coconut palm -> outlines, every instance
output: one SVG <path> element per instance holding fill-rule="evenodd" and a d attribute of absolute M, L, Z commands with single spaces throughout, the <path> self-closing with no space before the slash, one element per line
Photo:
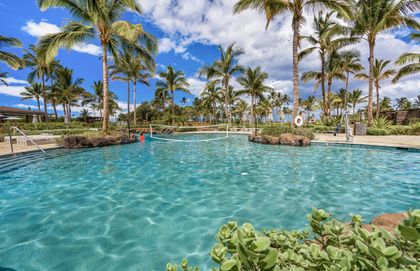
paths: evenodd
<path fill-rule="evenodd" d="M 38 109 L 39 112 L 41 110 L 40 105 L 40 100 L 42 96 L 42 85 L 39 83 L 33 83 L 29 86 L 25 86 L 25 91 L 20 93 L 20 95 L 24 97 L 20 98 L 23 100 L 34 99 L 37 101 Z"/>
<path fill-rule="evenodd" d="M 154 95 L 154 105 L 161 108 L 162 112 L 165 110 L 166 103 L 170 100 L 169 92 L 167 88 L 157 88 Z"/>
<path fill-rule="evenodd" d="M 217 121 L 216 117 L 217 105 L 217 104 L 223 100 L 220 91 L 221 93 L 221 87 L 218 87 L 217 81 L 211 81 L 206 84 L 206 85 L 201 95 L 202 101 L 202 103 L 206 108 L 210 108 L 211 115 L 212 121 L 215 125 Z"/>
<path fill-rule="evenodd" d="M 317 109 L 317 100 L 315 96 L 308 96 L 307 99 L 306 99 L 302 102 L 304 110 L 305 110 L 308 117 L 309 118 L 310 118 L 311 112 Z"/>
<path fill-rule="evenodd" d="M 226 94 L 229 92 L 230 81 L 232 77 L 239 74 L 243 72 L 243 67 L 237 63 L 237 59 L 243 52 L 239 50 L 234 49 L 235 44 L 233 43 L 224 49 L 219 45 L 220 58 L 211 65 L 202 67 L 200 71 L 200 76 L 204 74 L 207 78 L 207 80 L 215 80 L 222 85 L 223 90 L 225 93 L 224 110 L 230 126 L 231 123 L 231 114 L 228 101 L 229 95 Z"/>
<path fill-rule="evenodd" d="M 361 103 L 365 102 L 367 97 L 363 96 L 363 94 L 362 90 L 358 89 L 356 89 L 348 93 L 347 98 L 348 104 L 349 102 L 352 107 L 352 113 L 354 116 L 355 112 L 356 106 Z"/>
<path fill-rule="evenodd" d="M 59 118 L 58 117 L 57 110 L 57 94 L 53 87 L 52 87 L 56 78 L 56 72 L 61 69 L 63 68 L 63 67 L 58 60 L 54 60 L 48 65 L 47 66 L 47 72 L 46 76 L 50 81 L 50 85 L 47 89 L 47 100 L 52 104 L 54 112 L 55 119 Z"/>
<path fill-rule="evenodd" d="M 380 108 L 383 110 L 391 110 L 392 108 L 392 102 L 391 98 L 387 97 L 383 97 L 381 100 L 380 104 Z"/>
<path fill-rule="evenodd" d="M 30 45 L 28 50 L 23 51 L 25 52 L 23 59 L 27 67 L 31 67 L 32 71 L 28 74 L 27 78 L 28 82 L 32 83 L 36 79 L 41 80 L 42 88 L 42 94 L 44 105 L 44 110 L 45 120 L 48 121 L 47 104 L 47 91 L 46 82 L 47 78 L 51 73 L 55 65 L 58 65 L 58 63 L 52 59 L 50 62 L 47 62 L 45 55 L 40 48 L 33 45 Z"/>
<path fill-rule="evenodd" d="M 243 117 L 245 113 L 248 109 L 248 103 L 242 99 L 238 101 L 235 108 L 235 113 L 238 114 L 241 123 L 243 121 Z"/>
<path fill-rule="evenodd" d="M 376 59 L 373 68 L 373 75 L 374 83 L 376 90 L 376 119 L 379 119 L 380 107 L 380 95 L 379 91 L 381 87 L 381 81 L 382 81 L 389 78 L 394 75 L 396 71 L 392 69 L 387 69 L 387 67 L 390 63 L 392 61 L 388 61 Z M 355 75 L 355 78 L 367 80 L 370 80 L 370 76 L 364 73 L 360 73 Z"/>
<path fill-rule="evenodd" d="M 258 102 L 264 99 L 264 94 L 268 92 L 273 91 L 273 89 L 264 84 L 268 77 L 267 73 L 262 71 L 260 66 L 254 69 L 249 67 L 245 70 L 244 74 L 237 79 L 237 81 L 242 87 L 242 89 L 238 91 L 238 95 L 247 95 L 251 97 L 251 114 L 253 118 L 253 122 L 256 129 L 257 127 L 256 106 Z"/>
<path fill-rule="evenodd" d="M 325 14 L 321 11 L 314 18 L 313 27 L 315 31 L 313 35 L 307 36 L 303 36 L 302 39 L 308 41 L 312 46 L 301 51 L 299 55 L 299 60 L 313 52 L 318 52 L 321 60 L 321 69 L 318 82 L 314 85 L 316 90 L 320 83 L 321 87 L 323 104 L 327 106 L 325 85 L 326 77 L 327 60 L 330 54 L 348 45 L 353 44 L 359 41 L 359 39 L 354 37 L 348 37 L 344 36 L 349 32 L 348 28 L 341 25 L 333 20 L 334 13 L 330 12 Z M 325 116 L 329 115 L 328 108 L 324 107 L 323 110 Z"/>
<path fill-rule="evenodd" d="M 11 68 L 15 70 L 16 70 L 24 66 L 24 62 L 17 56 L 11 53 L 6 51 L 0 50 L 0 62 L 4 62 L 5 63 Z M 6 46 L 17 47 L 22 47 L 22 44 L 18 39 L 4 36 L 0 34 L 0 48 L 2 48 Z"/>
<path fill-rule="evenodd" d="M 90 105 L 90 106 L 94 111 L 95 112 L 96 110 L 99 111 L 100 118 L 102 119 L 103 115 L 102 116 L 103 100 L 103 85 L 102 81 L 94 81 L 92 86 L 94 93 L 86 92 L 83 93 L 82 98 L 81 105 L 83 106 Z"/>
<path fill-rule="evenodd" d="M 59 93 L 59 100 L 62 104 L 65 118 L 65 122 L 71 121 L 71 106 L 77 106 L 79 99 L 84 95 L 85 91 L 81 86 L 84 80 L 80 78 L 74 78 L 74 70 L 67 68 L 62 68 L 57 71 L 56 75 L 57 75 L 54 86 L 56 92 Z"/>
<path fill-rule="evenodd" d="M 337 11 L 339 14 L 349 18 L 349 11 L 345 1 L 339 0 L 284 0 L 280 1 L 254 0 L 239 0 L 234 7 L 234 13 L 238 13 L 248 9 L 256 9 L 265 14 L 267 23 L 266 26 L 266 30 L 268 27 L 270 22 L 277 16 L 284 13 L 289 12 L 293 15 L 292 23 L 293 37 L 292 53 L 293 59 L 293 94 L 294 98 L 293 111 L 293 118 L 296 117 L 299 105 L 298 101 L 299 99 L 299 50 L 301 37 L 300 36 L 301 27 L 305 21 L 304 10 L 311 7 L 317 7 L 328 8 Z"/>
<path fill-rule="evenodd" d="M 168 66 L 166 72 L 160 72 L 158 76 L 162 79 L 155 84 L 158 90 L 164 92 L 166 91 L 171 94 L 171 111 L 172 125 L 175 121 L 174 117 L 175 113 L 175 101 L 174 97 L 175 91 L 181 91 L 186 93 L 190 93 L 189 89 L 188 91 L 189 84 L 186 79 L 184 73 L 181 71 L 175 71 L 172 66 Z"/>
<path fill-rule="evenodd" d="M 272 103 L 267 99 L 262 99 L 258 104 L 257 108 L 257 112 L 259 112 L 262 118 L 263 117 L 265 120 L 266 123 L 268 121 L 268 117 L 272 111 Z"/>
<path fill-rule="evenodd" d="M 379 33 L 396 27 L 405 26 L 411 27 L 415 29 L 420 29 L 420 24 L 414 16 L 408 15 L 420 9 L 420 1 L 416 0 L 359 0 L 353 2 L 352 8 L 353 18 L 353 34 L 362 36 L 367 40 L 369 47 L 369 78 L 368 101 L 368 124 L 370 127 L 373 123 L 373 94 L 374 80 L 375 52 L 376 39 Z"/>
<path fill-rule="evenodd" d="M 403 110 L 410 109 L 412 105 L 408 98 L 406 97 L 401 97 L 396 99 L 396 109 L 399 110 Z"/>
<path fill-rule="evenodd" d="M 103 94 L 103 132 L 107 134 L 109 123 L 109 93 L 108 70 L 108 52 L 111 52 L 114 57 L 117 55 L 119 47 L 125 47 L 135 51 L 140 55 L 147 59 L 152 59 L 157 47 L 157 42 L 150 34 L 146 33 L 141 24 L 132 24 L 126 21 L 120 20 L 124 12 L 128 10 L 138 14 L 142 12 L 141 8 L 137 1 L 133 0 L 116 1 L 100 0 L 93 1 L 89 0 L 36 0 L 43 11 L 49 8 L 65 8 L 79 21 L 71 21 L 61 28 L 60 32 L 44 36 L 39 40 L 40 47 L 46 56 L 47 62 L 51 60 L 57 53 L 60 47 L 64 47 L 68 49 L 81 42 L 85 42 L 96 37 L 101 44 L 102 56 L 102 78 L 104 87 Z"/>

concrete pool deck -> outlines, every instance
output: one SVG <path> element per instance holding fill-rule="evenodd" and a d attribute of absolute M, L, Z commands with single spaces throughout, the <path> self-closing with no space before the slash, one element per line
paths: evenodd
<path fill-rule="evenodd" d="M 35 151 L 38 150 L 36 146 L 32 145 L 27 145 L 27 146 L 15 144 L 13 144 L 13 148 L 15 153 L 19 153 Z M 3 155 L 7 155 L 12 154 L 11 151 L 10 143 L 4 142 L 0 142 L 0 156 Z M 46 150 L 47 149 L 57 148 L 60 147 L 59 145 L 54 143 L 55 144 L 46 144 L 40 145 L 41 148 Z"/>
<path fill-rule="evenodd" d="M 398 147 L 411 148 L 415 148 L 420 149 L 420 136 L 397 135 L 383 136 L 354 136 L 352 142 L 348 143 L 346 141 L 345 134 L 339 134 L 335 136 L 332 134 L 315 134 L 315 138 L 313 142 L 339 143 L 352 144 L 360 144 L 377 146 Z"/>

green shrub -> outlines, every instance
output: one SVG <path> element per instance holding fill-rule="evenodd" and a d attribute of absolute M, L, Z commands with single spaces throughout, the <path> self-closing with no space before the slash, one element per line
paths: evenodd
<path fill-rule="evenodd" d="M 381 136 L 385 135 L 389 135 L 389 130 L 385 129 L 374 128 L 372 127 L 367 129 L 367 135 L 373 135 L 378 136 L 383 135 Z"/>
<path fill-rule="evenodd" d="M 314 136 L 312 129 L 299 127 L 300 128 L 296 128 L 289 124 L 273 124 L 271 125 L 265 126 L 262 130 L 262 134 L 264 135 L 271 136 L 275 136 L 277 137 L 281 135 L 281 134 L 290 133 L 290 134 L 306 136 L 313 140 Z"/>
<path fill-rule="evenodd" d="M 412 135 L 420 135 L 420 122 L 418 123 L 416 123 L 412 125 L 411 126 L 412 131 L 411 132 Z"/>
<path fill-rule="evenodd" d="M 380 129 L 384 129 L 390 127 L 392 123 L 386 118 L 377 118 L 379 119 L 375 119 L 373 124 L 373 128 Z"/>
<path fill-rule="evenodd" d="M 411 135 L 413 130 L 411 126 L 406 126 L 397 125 L 389 127 L 388 131 L 390 135 Z"/>
<path fill-rule="evenodd" d="M 313 209 L 307 217 L 311 231 L 295 231 L 273 230 L 262 232 L 256 231 L 252 225 L 247 223 L 240 226 L 235 222 L 230 222 L 220 228 L 216 238 L 217 242 L 211 250 L 210 255 L 217 267 L 213 267 L 212 271 L 269 270 L 277 271 L 284 270 L 339 270 L 343 271 L 358 270 L 419 270 L 420 264 L 420 210 L 409 212 L 408 216 L 398 227 L 395 233 L 388 232 L 381 228 L 373 227 L 371 233 L 362 227 L 362 217 L 353 215 L 351 223 L 346 224 L 332 218 L 331 215 L 322 210 Z M 166 270 L 171 271 L 181 270 L 186 271 L 200 270 L 196 267 L 189 267 L 185 258 L 180 265 L 168 264 Z"/>

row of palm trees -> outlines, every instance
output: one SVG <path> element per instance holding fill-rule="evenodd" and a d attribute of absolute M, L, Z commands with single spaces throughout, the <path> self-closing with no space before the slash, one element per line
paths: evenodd
<path fill-rule="evenodd" d="M 286 0 L 282 1 L 268 0 L 238 0 L 234 7 L 234 13 L 239 13 L 247 9 L 254 9 L 264 14 L 267 22 L 266 27 L 279 15 L 286 13 L 292 14 L 293 43 L 292 47 L 293 67 L 293 117 L 298 113 L 299 103 L 299 61 L 306 55 L 313 51 L 317 51 L 321 59 L 321 69 L 319 79 L 323 93 L 323 113 L 328 117 L 330 113 L 330 101 L 325 100 L 325 82 L 329 83 L 334 76 L 334 61 L 329 57 L 338 54 L 338 50 L 348 45 L 356 43 L 360 39 L 366 40 L 369 46 L 368 99 L 368 122 L 370 126 L 373 121 L 373 90 L 374 86 L 375 50 L 378 35 L 385 31 L 396 27 L 405 26 L 420 30 L 420 24 L 412 14 L 420 9 L 420 2 L 416 0 L 335 0 Z M 301 37 L 301 29 L 305 21 L 305 12 L 309 8 L 319 8 L 332 11 L 337 18 L 343 19 L 348 27 L 341 26 L 332 20 L 332 12 L 325 15 L 320 14 L 315 20 L 315 36 Z M 399 58 L 398 64 L 404 64 L 408 62 L 415 62 L 401 70 L 395 81 L 403 75 L 419 72 L 419 57 L 417 53 Z M 305 39 L 314 46 L 309 49 L 300 50 L 301 42 Z M 349 55 L 349 64 L 351 59 L 358 56 Z M 329 75 L 325 70 L 329 69 Z"/>

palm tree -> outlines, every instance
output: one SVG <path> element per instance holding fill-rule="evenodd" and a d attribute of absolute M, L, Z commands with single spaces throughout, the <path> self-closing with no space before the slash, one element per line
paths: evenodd
<path fill-rule="evenodd" d="M 77 106 L 79 99 L 84 95 L 85 91 L 81 86 L 84 80 L 80 78 L 74 78 L 72 69 L 65 68 L 61 68 L 56 73 L 57 77 L 55 83 L 53 87 L 59 93 L 59 100 L 62 104 L 65 117 L 65 122 L 71 121 L 71 106 Z"/>
<path fill-rule="evenodd" d="M 94 93 L 86 92 L 83 93 L 82 98 L 81 105 L 83 106 L 90 105 L 94 112 L 98 109 L 101 120 L 103 116 L 104 115 L 102 115 L 103 101 L 103 85 L 102 81 L 94 81 L 92 87 L 94 91 Z"/>
<path fill-rule="evenodd" d="M 60 47 L 71 48 L 78 43 L 83 42 L 96 37 L 100 41 L 102 52 L 102 77 L 104 90 L 103 91 L 103 123 L 102 127 L 105 134 L 108 132 L 109 120 L 109 93 L 108 70 L 108 50 L 116 58 L 119 46 L 129 48 L 137 53 L 147 59 L 152 59 L 157 49 L 157 44 L 156 39 L 144 31 L 142 25 L 119 20 L 127 9 L 140 15 L 142 11 L 140 5 L 134 0 L 115 1 L 101 0 L 92 1 L 90 0 L 38 0 L 38 4 L 42 10 L 55 7 L 67 9 L 78 21 L 71 21 L 61 28 L 60 32 L 42 37 L 39 42 L 40 47 L 45 54 L 48 62 L 56 55 Z"/>
<path fill-rule="evenodd" d="M 256 9 L 265 14 L 267 22 L 266 29 L 268 28 L 270 22 L 278 15 L 288 12 L 293 14 L 292 24 L 293 34 L 293 43 L 292 47 L 293 63 L 293 89 L 294 101 L 292 114 L 294 119 L 297 115 L 299 104 L 299 57 L 299 50 L 301 37 L 300 32 L 301 28 L 305 21 L 304 10 L 311 7 L 325 7 L 336 11 L 340 14 L 349 18 L 348 8 L 344 1 L 340 0 L 330 1 L 332 0 L 286 0 L 278 1 L 256 0 L 239 0 L 234 7 L 234 13 L 238 13 L 247 9 Z"/>
<path fill-rule="evenodd" d="M 348 50 L 350 51 L 345 51 L 340 54 L 341 61 L 341 67 L 342 69 L 345 73 L 345 89 L 348 96 L 348 90 L 350 74 L 354 74 L 363 70 L 363 67 L 360 62 L 360 52 L 356 50 Z M 347 100 L 348 97 L 346 95 L 344 103 L 345 105 L 345 110 L 347 110 L 348 101 Z"/>
<path fill-rule="evenodd" d="M 264 117 L 266 123 L 268 121 L 268 117 L 271 112 L 272 114 L 272 105 L 270 101 L 266 99 L 261 99 L 258 105 L 257 111 L 259 111 L 262 117 Z"/>
<path fill-rule="evenodd" d="M 228 125 L 232 124 L 231 123 L 231 114 L 228 101 L 229 95 L 226 94 L 229 92 L 230 80 L 232 77 L 243 72 L 243 67 L 237 63 L 237 59 L 243 52 L 239 50 L 234 49 L 234 43 L 225 48 L 227 49 L 225 50 L 219 45 L 220 58 L 216 61 L 210 66 L 205 66 L 201 68 L 200 72 L 200 76 L 204 74 L 207 78 L 207 80 L 215 80 L 222 85 L 223 90 L 225 93 L 225 99 L 224 108 L 226 116 L 228 120 Z"/>
<path fill-rule="evenodd" d="M 308 36 L 303 36 L 302 39 L 306 40 L 313 46 L 301 51 L 299 55 L 299 60 L 315 51 L 319 52 L 321 63 L 321 70 L 318 82 L 315 86 L 317 89 L 319 84 L 321 85 L 323 105 L 327 105 L 325 86 L 326 76 L 327 60 L 333 52 L 348 45 L 358 42 L 358 38 L 342 36 L 349 32 L 347 28 L 334 21 L 332 17 L 335 13 L 331 12 L 324 14 L 321 10 L 316 17 L 314 15 L 314 20 L 313 27 L 315 31 L 314 35 Z M 323 107 L 324 116 L 330 115 L 327 107 Z"/>
<path fill-rule="evenodd" d="M 220 93 L 221 89 L 222 88 L 217 86 L 217 81 L 211 81 L 206 84 L 206 85 L 201 95 L 203 105 L 206 107 L 210 107 L 212 109 L 211 110 L 212 121 L 215 125 L 217 121 L 216 118 L 217 103 L 222 101 L 223 99 Z"/>
<path fill-rule="evenodd" d="M 186 93 L 190 93 L 189 89 L 188 91 L 189 84 L 186 79 L 184 73 L 181 71 L 174 71 L 173 67 L 168 66 L 166 72 L 160 72 L 158 77 L 162 78 L 156 84 L 157 89 L 160 89 L 160 91 L 166 91 L 171 93 L 171 111 L 172 125 L 175 121 L 174 117 L 175 113 L 175 102 L 174 95 L 175 91 L 181 91 Z"/>
<path fill-rule="evenodd" d="M 380 104 L 380 108 L 383 110 L 391 110 L 392 108 L 392 104 L 391 106 L 392 101 L 391 98 L 387 97 L 383 97 L 381 100 Z"/>
<path fill-rule="evenodd" d="M 240 119 L 240 122 L 242 122 L 244 114 L 248 109 L 248 103 L 242 99 L 238 101 L 235 108 L 235 113 L 237 113 Z"/>
<path fill-rule="evenodd" d="M 37 101 L 38 109 L 38 111 L 41 111 L 40 106 L 40 100 L 42 96 L 42 85 L 39 83 L 33 83 L 29 86 L 26 86 L 25 89 L 26 91 L 20 93 L 21 96 L 23 96 L 21 99 L 23 100 L 34 99 Z"/>
<path fill-rule="evenodd" d="M 416 95 L 418 96 L 414 99 L 413 108 L 418 108 L 419 110 L 420 106 L 420 95 Z"/>
<path fill-rule="evenodd" d="M 352 107 L 353 113 L 352 111 L 353 116 L 355 114 L 355 110 L 357 105 L 366 101 L 366 98 L 363 94 L 362 90 L 358 89 L 356 89 L 351 92 L 348 93 L 347 99 L 348 103 L 350 103 Z"/>
<path fill-rule="evenodd" d="M 264 99 L 264 94 L 274 90 L 270 87 L 265 85 L 265 82 L 269 75 L 265 72 L 262 72 L 261 67 L 256 67 L 258 68 L 253 69 L 249 67 L 246 70 L 243 75 L 238 78 L 237 82 L 244 88 L 238 91 L 238 95 L 247 95 L 251 97 L 251 115 L 253 116 L 253 120 L 256 130 L 257 128 L 256 105 L 258 100 L 260 101 Z"/>
<path fill-rule="evenodd" d="M 410 109 L 412 104 L 411 103 L 407 97 L 401 97 L 396 99 L 396 108 L 397 110 L 401 110 Z"/>
<path fill-rule="evenodd" d="M 368 125 L 371 126 L 373 122 L 373 94 L 374 80 L 375 52 L 375 48 L 377 36 L 380 33 L 387 30 L 404 25 L 418 30 L 420 26 L 415 17 L 406 15 L 412 13 L 420 9 L 420 2 L 417 0 L 358 0 L 352 5 L 353 21 L 353 34 L 363 36 L 367 40 L 369 47 L 369 74 L 368 109 Z"/>
<path fill-rule="evenodd" d="M 373 75 L 374 83 L 376 90 L 376 119 L 379 119 L 380 107 L 380 96 L 379 91 L 381 87 L 380 85 L 381 81 L 391 77 L 392 76 L 396 73 L 395 70 L 391 69 L 386 69 L 387 65 L 392 61 L 388 61 L 376 59 L 373 68 Z M 367 80 L 370 80 L 370 76 L 366 74 L 362 73 L 360 73 L 355 75 L 355 78 Z"/>
<path fill-rule="evenodd" d="M 50 85 L 47 92 L 47 100 L 52 104 L 54 112 L 55 119 L 58 119 L 57 108 L 56 109 L 57 103 L 57 94 L 53 87 L 52 86 L 54 85 L 54 81 L 56 78 L 56 72 L 62 68 L 63 68 L 59 61 L 54 60 L 48 65 L 47 66 L 47 75 L 46 73 L 47 79 L 48 77 L 50 81 Z"/>
<path fill-rule="evenodd" d="M 84 122 L 88 122 L 88 118 L 90 117 L 90 114 L 88 110 L 87 109 L 83 109 L 80 113 L 79 118 L 83 120 Z"/>
<path fill-rule="evenodd" d="M 400 69 L 395 77 L 392 81 L 393 83 L 397 83 L 402 77 L 404 77 L 415 74 L 420 73 L 420 53 L 405 53 L 399 57 L 395 63 L 395 64 L 400 65 L 406 65 L 401 68 Z M 414 40 L 420 41 L 420 33 L 415 33 L 410 36 Z"/>
<path fill-rule="evenodd" d="M 53 68 L 52 65 L 56 65 L 57 62 L 53 61 L 47 62 L 45 55 L 40 48 L 33 45 L 29 45 L 29 50 L 25 50 L 24 58 L 25 66 L 32 67 L 32 71 L 28 75 L 27 79 L 30 83 L 34 82 L 35 78 L 41 80 L 42 88 L 42 95 L 44 103 L 44 110 L 45 120 L 48 121 L 47 102 L 47 96 L 46 81 L 47 77 L 51 72 Z"/>
<path fill-rule="evenodd" d="M 317 109 L 316 105 L 317 101 L 316 97 L 314 96 L 308 96 L 306 100 L 303 101 L 303 105 L 309 120 L 311 112 Z"/>
<path fill-rule="evenodd" d="M 23 67 L 24 63 L 19 57 L 11 53 L 1 50 L 0 51 L 0 62 L 4 62 L 5 63 L 11 68 L 15 70 L 19 69 L 19 68 Z M 4 36 L 0 34 L 0 48 L 7 46 L 18 47 L 22 47 L 22 44 L 18 39 Z"/>
<path fill-rule="evenodd" d="M 169 93 L 167 88 L 157 88 L 154 95 L 154 105 L 162 108 L 162 113 L 165 109 L 166 103 L 170 100 Z"/>

